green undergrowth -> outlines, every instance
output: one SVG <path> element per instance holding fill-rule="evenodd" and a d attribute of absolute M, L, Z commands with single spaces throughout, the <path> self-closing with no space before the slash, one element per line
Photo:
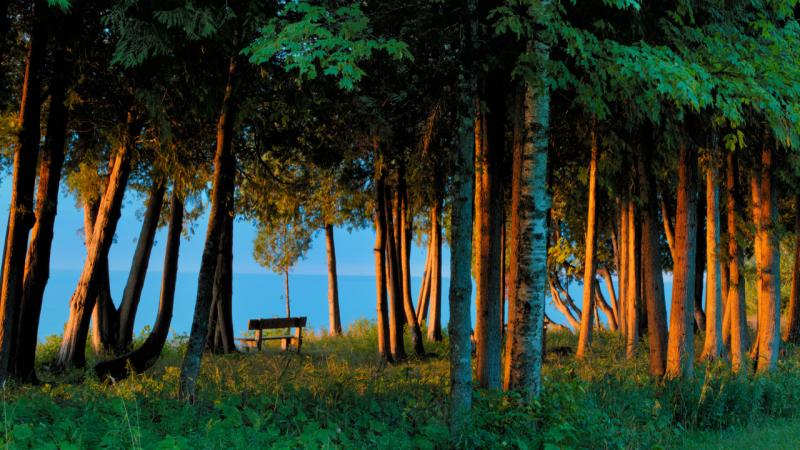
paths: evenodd
<path fill-rule="evenodd" d="M 475 448 L 640 448 L 711 447 L 718 437 L 736 441 L 736 436 L 773 423 L 785 423 L 787 428 L 768 429 L 779 438 L 781 431 L 799 428 L 795 420 L 800 417 L 800 359 L 792 348 L 775 373 L 764 377 L 735 377 L 721 365 L 698 365 L 694 379 L 666 384 L 652 380 L 647 373 L 646 347 L 642 347 L 634 360 L 625 360 L 623 342 L 616 336 L 603 333 L 595 337 L 593 354 L 584 362 L 577 363 L 571 355 L 548 354 L 544 372 L 545 393 L 539 402 L 527 406 L 512 396 L 476 390 L 472 425 L 466 434 L 451 441 L 446 425 L 448 370 L 446 343 L 427 343 L 428 357 L 391 365 L 382 364 L 376 356 L 374 327 L 364 322 L 354 325 L 343 338 L 309 336 L 300 355 L 279 352 L 277 342 L 262 353 L 205 356 L 199 398 L 195 405 L 186 405 L 176 400 L 181 344 L 171 344 L 157 365 L 145 374 L 112 383 L 98 381 L 86 370 L 48 379 L 45 362 L 55 354 L 57 338 L 41 345 L 42 378 L 48 381 L 38 386 L 6 385 L 2 392 L 3 427 L 0 431 L 0 446 L 11 448 L 137 448 L 160 449 L 187 448 L 445 448 L 453 446 Z M 548 347 L 574 347 L 575 338 L 568 334 L 548 334 Z"/>

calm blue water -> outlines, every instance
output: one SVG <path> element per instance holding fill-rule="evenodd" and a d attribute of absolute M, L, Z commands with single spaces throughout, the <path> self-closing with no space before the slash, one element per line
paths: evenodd
<path fill-rule="evenodd" d="M 234 275 L 233 298 L 233 315 L 235 332 L 238 337 L 246 330 L 247 320 L 259 317 L 284 317 L 283 278 L 270 273 L 258 274 L 238 274 Z M 290 275 L 290 296 L 293 316 L 307 316 L 311 327 L 316 330 L 328 328 L 327 277 L 323 275 Z M 78 271 L 54 270 L 46 289 L 39 333 L 40 339 L 52 334 L 61 334 L 68 315 L 68 302 L 80 276 Z M 339 281 L 340 305 L 342 324 L 346 327 L 359 319 L 375 320 L 375 282 L 372 276 L 340 276 Z M 183 272 L 178 275 L 172 329 L 174 333 L 185 334 L 190 330 L 196 295 L 197 273 Z M 160 290 L 161 272 L 150 271 L 147 276 L 134 328 L 137 333 L 146 325 L 152 325 L 156 315 Z M 115 301 L 119 302 L 127 277 L 127 272 L 111 271 L 112 291 Z M 450 314 L 446 295 L 450 279 L 443 278 L 443 319 L 445 324 Z M 566 325 L 566 321 L 559 311 L 551 305 L 548 296 L 547 313 L 553 320 Z M 575 301 L 580 302 L 582 285 L 573 282 L 568 288 Z M 671 291 L 671 277 L 664 277 L 668 305 Z M 417 277 L 412 279 L 412 287 L 416 297 L 422 279 Z M 473 303 L 473 324 L 475 319 L 474 302 Z M 604 295 L 608 296 L 603 285 Z"/>

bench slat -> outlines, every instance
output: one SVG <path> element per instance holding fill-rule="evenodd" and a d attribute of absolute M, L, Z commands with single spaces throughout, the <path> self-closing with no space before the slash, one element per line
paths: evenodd
<path fill-rule="evenodd" d="M 292 317 L 290 318 L 273 318 L 253 319 L 248 321 L 248 330 L 270 329 L 289 328 L 306 327 L 307 317 Z"/>

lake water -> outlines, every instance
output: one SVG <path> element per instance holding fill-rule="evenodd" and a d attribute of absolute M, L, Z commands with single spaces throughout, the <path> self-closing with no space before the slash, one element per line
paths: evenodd
<path fill-rule="evenodd" d="M 239 337 L 245 330 L 249 319 L 260 317 L 283 317 L 285 313 L 283 280 L 281 276 L 268 273 L 261 274 L 235 273 L 233 283 L 233 315 L 235 334 Z M 290 297 L 293 316 L 308 316 L 309 326 L 316 330 L 328 328 L 327 277 L 323 275 L 298 275 L 290 275 Z M 79 271 L 54 270 L 46 289 L 39 333 L 40 340 L 49 335 L 61 334 L 69 312 L 68 303 L 79 276 Z M 376 320 L 375 298 L 375 279 L 370 276 L 350 276 L 339 276 L 340 309 L 342 323 L 345 328 L 358 319 Z M 185 334 L 190 330 L 196 295 L 197 273 L 183 272 L 178 274 L 172 329 L 174 333 Z M 160 292 L 161 272 L 151 271 L 147 275 L 134 327 L 137 333 L 146 325 L 152 325 L 155 319 Z M 111 271 L 112 293 L 116 302 L 120 301 L 127 277 L 127 272 Z M 554 321 L 567 325 L 565 318 L 551 303 L 548 296 L 546 312 Z M 447 300 L 448 278 L 443 278 L 443 326 L 447 321 L 449 311 Z M 580 302 L 582 285 L 573 282 L 569 287 L 569 291 L 575 301 Z M 671 291 L 671 277 L 665 277 L 665 287 L 668 305 Z M 422 279 L 415 276 L 412 280 L 412 287 L 415 297 Z M 473 300 L 472 315 L 474 325 L 475 313 Z M 603 293 L 608 297 L 604 287 Z"/>

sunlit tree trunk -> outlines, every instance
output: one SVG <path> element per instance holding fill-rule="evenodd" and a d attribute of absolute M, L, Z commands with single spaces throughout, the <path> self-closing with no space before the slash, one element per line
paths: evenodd
<path fill-rule="evenodd" d="M 706 265 L 707 269 L 706 286 L 706 325 L 703 358 L 713 360 L 720 357 L 723 349 L 722 336 L 722 312 L 723 306 L 722 299 L 720 259 L 719 261 L 720 234 L 719 189 L 717 179 L 717 170 L 714 166 L 706 169 Z"/>
<path fill-rule="evenodd" d="M 432 247 L 432 236 L 430 236 L 428 245 L 426 261 L 421 284 L 420 291 L 417 298 L 416 312 L 417 320 L 420 325 L 427 319 L 428 307 L 429 306 L 432 264 L 432 258 L 433 254 Z"/>
<path fill-rule="evenodd" d="M 754 189 L 754 197 L 758 196 L 753 208 L 754 214 L 759 216 L 754 220 L 756 227 L 756 236 L 758 275 L 759 307 L 758 316 L 757 351 L 755 357 L 757 373 L 764 373 L 773 370 L 777 363 L 780 341 L 780 250 L 775 227 L 777 223 L 777 201 L 773 179 L 773 152 L 768 143 L 761 151 L 760 170 L 757 174 L 757 193 Z"/>
<path fill-rule="evenodd" d="M 787 322 L 783 339 L 788 343 L 796 344 L 800 343 L 800 196 L 796 196 L 795 201 L 795 232 L 796 236 L 795 247 L 795 258 L 793 266 L 791 291 L 787 313 Z"/>
<path fill-rule="evenodd" d="M 393 361 L 390 346 L 387 293 L 386 254 L 386 232 L 384 183 L 383 176 L 376 174 L 375 181 L 374 220 L 376 232 L 376 240 L 374 250 L 375 257 L 376 287 L 377 300 L 376 305 L 377 315 L 378 352 L 383 359 L 389 362 Z"/>
<path fill-rule="evenodd" d="M 65 146 L 68 116 L 68 110 L 65 103 L 66 93 L 66 71 L 68 67 L 64 60 L 63 52 L 59 51 L 54 55 L 54 72 L 50 84 L 51 97 L 47 122 L 47 134 L 39 166 L 39 175 L 35 214 L 36 220 L 31 234 L 25 268 L 19 323 L 15 340 L 15 354 L 13 371 L 16 377 L 24 381 L 36 381 L 34 365 L 39 323 L 44 292 L 49 278 L 52 241 L 54 234 L 54 225 L 57 212 L 59 184 L 65 155 Z M 0 39 L 4 39 L 5 35 L 0 29 Z"/>
<path fill-rule="evenodd" d="M 674 262 L 675 256 L 675 240 L 668 210 L 663 195 L 660 198 L 660 207 L 664 230 L 671 256 Z"/>
<path fill-rule="evenodd" d="M 0 383 L 4 382 L 15 364 L 13 354 L 19 321 L 23 291 L 24 272 L 29 232 L 34 223 L 34 188 L 40 137 L 41 81 L 46 51 L 48 29 L 45 23 L 48 5 L 42 0 L 35 0 L 34 9 L 26 66 L 21 96 L 21 104 L 18 122 L 19 132 L 14 152 L 12 184 L 7 236 L 4 249 L 0 295 Z"/>
<path fill-rule="evenodd" d="M 704 279 L 706 259 L 706 238 L 705 234 L 706 210 L 703 198 L 705 184 L 700 179 L 698 183 L 697 220 L 696 240 L 697 246 L 695 257 L 695 278 L 694 303 L 695 331 L 699 332 L 706 329 L 706 314 L 703 307 L 703 297 Z"/>
<path fill-rule="evenodd" d="M 638 254 L 639 250 L 637 244 L 639 240 L 637 230 L 637 217 L 634 202 L 630 199 L 627 203 L 628 211 L 627 215 L 628 225 L 627 254 L 626 258 L 627 262 L 626 312 L 627 316 L 626 323 L 627 327 L 626 342 L 626 355 L 628 359 L 634 358 L 638 344 L 639 337 L 640 317 L 639 311 L 641 299 L 639 295 L 640 287 L 640 268 Z"/>
<path fill-rule="evenodd" d="M 512 184 L 511 266 L 509 300 L 509 322 L 506 343 L 506 358 L 504 374 L 504 388 L 508 390 L 519 390 L 527 400 L 538 397 L 542 392 L 541 369 L 544 347 L 544 292 L 547 281 L 547 216 L 551 203 L 547 187 L 547 167 L 550 96 L 545 86 L 545 74 L 541 73 L 541 85 L 528 85 L 525 90 L 522 117 L 524 129 L 523 145 L 514 149 Z M 541 62 L 547 59 L 548 49 L 540 42 L 533 49 Z"/>
<path fill-rule="evenodd" d="M 675 233 L 675 254 L 672 299 L 670 317 L 666 377 L 672 379 L 691 376 L 693 372 L 694 354 L 694 320 L 693 311 L 696 241 L 695 237 L 697 225 L 696 209 L 697 195 L 697 151 L 681 144 L 679 151 L 677 197 L 677 207 Z"/>
<path fill-rule="evenodd" d="M 133 113 L 129 111 L 126 127 L 116 154 L 111 174 L 99 208 L 97 218 L 93 227 L 91 245 L 88 249 L 86 260 L 76 289 L 70 301 L 70 315 L 64 331 L 64 337 L 55 364 L 61 369 L 85 366 L 85 346 L 91 317 L 101 280 L 102 270 L 98 270 L 107 257 L 121 212 L 122 202 L 130 171 L 130 160 L 135 149 L 135 141 L 140 129 L 134 120 Z"/>
<path fill-rule="evenodd" d="M 502 226 L 502 215 L 499 210 L 502 209 L 502 202 L 497 197 L 503 193 L 496 188 L 502 183 L 496 169 L 500 159 L 497 154 L 502 152 L 502 147 L 497 147 L 495 142 L 489 142 L 489 132 L 498 130 L 489 128 L 488 120 L 491 113 L 481 111 L 476 115 L 475 126 L 475 175 L 474 204 L 474 268 L 476 287 L 476 323 L 475 327 L 476 377 L 480 387 L 496 389 L 501 389 L 501 345 L 500 310 L 500 247 L 498 226 Z"/>
<path fill-rule="evenodd" d="M 132 341 L 134 322 L 149 263 L 150 256 L 154 242 L 166 190 L 166 186 L 163 181 L 155 180 L 151 191 L 129 273 L 119 310 L 119 328 L 117 346 L 118 352 L 123 352 L 129 349 Z"/>
<path fill-rule="evenodd" d="M 743 265 L 743 252 L 739 245 L 739 235 L 737 225 L 737 208 L 741 208 L 743 204 L 738 184 L 738 158 L 731 152 L 727 154 L 726 174 L 727 228 L 729 237 L 728 242 L 729 288 L 727 295 L 727 304 L 730 311 L 730 325 L 731 331 L 730 346 L 732 367 L 735 373 L 745 368 L 744 360 L 748 346 L 747 339 L 746 311 L 744 287 L 744 279 L 741 269 Z"/>
<path fill-rule="evenodd" d="M 427 323 L 427 336 L 428 340 L 438 342 L 443 339 L 441 328 L 442 278 L 442 230 L 440 221 L 442 208 L 441 199 L 438 199 L 431 211 L 431 240 L 432 238 L 431 250 L 433 251 L 431 272 L 429 300 L 429 311 Z"/>
<path fill-rule="evenodd" d="M 235 157 L 232 151 L 233 128 L 236 111 L 236 103 L 233 97 L 234 84 L 236 76 L 237 56 L 230 57 L 228 76 L 222 108 L 217 125 L 217 136 L 214 164 L 213 187 L 210 199 L 210 212 L 205 244 L 201 260 L 196 301 L 191 330 L 186 351 L 182 362 L 179 380 L 179 397 L 189 402 L 193 402 L 196 396 L 197 382 L 200 372 L 202 353 L 206 345 L 206 340 L 210 310 L 213 298 L 213 285 L 221 236 L 226 215 L 232 213 L 235 176 Z"/>
<path fill-rule="evenodd" d="M 386 264 L 389 304 L 389 316 L 390 346 L 393 358 L 398 362 L 407 358 L 404 345 L 403 320 L 404 314 L 402 290 L 400 276 L 397 242 L 395 235 L 396 228 L 394 223 L 391 190 L 387 188 L 386 193 L 385 211 L 387 236 L 386 241 Z"/>
<path fill-rule="evenodd" d="M 596 132 L 596 124 L 593 120 L 591 132 L 591 154 L 589 166 L 587 221 L 585 240 L 585 250 L 583 284 L 582 315 L 576 356 L 579 360 L 584 358 L 591 344 L 593 323 L 593 313 L 595 309 L 594 295 L 596 227 L 596 195 L 598 146 Z"/>
<path fill-rule="evenodd" d="M 641 219 L 641 246 L 639 251 L 641 256 L 641 279 L 643 300 L 646 305 L 647 315 L 649 354 L 649 366 L 651 375 L 658 377 L 663 376 L 665 372 L 667 349 L 667 335 L 666 310 L 659 237 L 659 225 L 656 186 L 650 160 L 652 151 L 648 148 L 642 157 L 637 158 L 640 197 L 643 201 Z"/>
<path fill-rule="evenodd" d="M 619 300 L 618 316 L 620 329 L 627 342 L 627 336 L 629 332 L 628 301 L 628 277 L 629 259 L 628 257 L 629 237 L 628 216 L 629 212 L 627 200 L 622 200 L 618 202 L 619 214 L 619 235 L 620 235 L 618 252 L 619 256 L 619 265 L 617 274 L 619 289 Z"/>
<path fill-rule="evenodd" d="M 332 336 L 340 336 L 342 333 L 342 328 L 340 316 L 337 272 L 333 225 L 325 224 L 326 249 L 328 276 L 328 296 L 329 318 L 329 334 Z"/>
<path fill-rule="evenodd" d="M 103 362 L 95 366 L 95 371 L 100 378 L 112 377 L 117 380 L 124 378 L 128 375 L 128 367 L 132 368 L 135 373 L 142 373 L 154 364 L 160 355 L 167 339 L 173 313 L 175 290 L 178 267 L 178 260 L 184 210 L 182 200 L 177 191 L 173 190 L 170 209 L 170 219 L 167 237 L 162 278 L 161 295 L 155 323 L 150 334 L 142 345 L 135 350 L 119 358 Z"/>
<path fill-rule="evenodd" d="M 411 290 L 410 259 L 410 252 L 412 233 L 411 220 L 408 209 L 408 194 L 404 175 L 401 171 L 397 195 L 397 216 L 400 223 L 400 234 L 399 245 L 397 253 L 399 274 L 401 279 L 403 310 L 412 340 L 413 349 L 415 354 L 421 357 L 425 355 L 425 351 L 422 334 L 414 308 Z"/>
<path fill-rule="evenodd" d="M 603 266 L 598 269 L 598 273 L 602 278 L 607 290 L 609 294 L 609 300 L 613 315 L 616 329 L 621 329 L 620 322 L 619 307 L 617 295 L 613 282 L 610 270 L 607 267 Z"/>

